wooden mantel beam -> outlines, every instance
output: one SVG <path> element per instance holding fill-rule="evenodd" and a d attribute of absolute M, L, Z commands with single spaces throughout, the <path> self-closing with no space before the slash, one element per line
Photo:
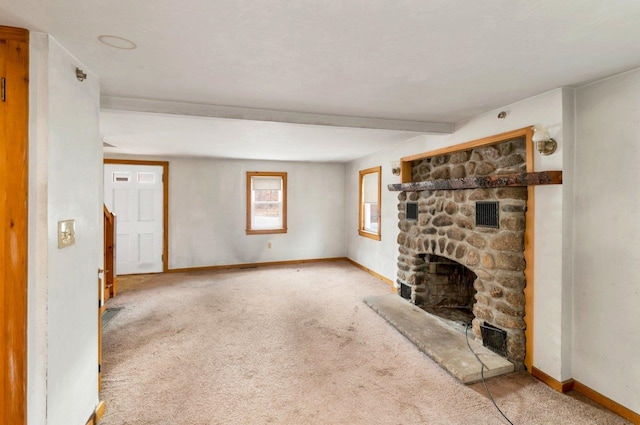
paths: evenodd
<path fill-rule="evenodd" d="M 546 171 L 544 172 L 538 172 L 496 175 L 477 177 L 468 177 L 456 179 L 442 180 L 435 180 L 394 184 L 388 184 L 388 191 L 407 191 L 405 192 L 432 190 L 453 190 L 483 188 L 514 187 L 518 187 L 538 185 L 562 184 L 562 171 Z"/>

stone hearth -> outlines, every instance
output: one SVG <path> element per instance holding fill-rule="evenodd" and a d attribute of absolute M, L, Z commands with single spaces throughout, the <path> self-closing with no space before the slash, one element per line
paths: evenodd
<path fill-rule="evenodd" d="M 473 333 L 477 339 L 482 340 L 480 325 L 489 324 L 506 331 L 506 357 L 518 367 L 522 368 L 525 355 L 524 314 L 525 298 L 524 294 L 525 278 L 524 240 L 527 187 L 502 187 L 453 190 L 440 190 L 399 193 L 398 215 L 400 232 L 397 239 L 399 247 L 397 286 L 400 293 L 408 294 L 406 286 L 410 287 L 410 300 L 417 305 L 428 307 L 467 307 L 473 311 Z M 526 172 L 526 153 L 524 140 L 513 140 L 491 146 L 479 147 L 465 151 L 431 157 L 412 164 L 413 182 L 422 181 L 495 175 Z M 478 225 L 476 214 L 477 204 L 488 201 L 496 203 L 498 220 L 493 227 Z M 418 215 L 414 219 L 407 219 L 407 203 L 417 204 Z M 454 274 L 442 277 L 447 270 Z"/>
<path fill-rule="evenodd" d="M 467 341 L 465 334 L 454 329 L 412 304 L 392 294 L 380 296 L 368 297 L 362 300 L 413 343 L 417 348 L 435 361 L 451 374 L 465 384 L 469 384 L 482 380 L 482 374 L 486 378 L 494 377 L 514 371 L 514 364 L 484 347 L 477 341 L 471 338 Z M 482 360 L 484 368 L 479 364 L 473 353 L 469 350 L 469 345 Z"/>

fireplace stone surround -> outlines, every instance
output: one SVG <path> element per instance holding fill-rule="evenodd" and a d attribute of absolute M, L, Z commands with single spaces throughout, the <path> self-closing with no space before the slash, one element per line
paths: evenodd
<path fill-rule="evenodd" d="M 451 263 L 459 263 L 475 275 L 473 282 L 475 293 L 471 305 L 474 318 L 472 322 L 473 332 L 477 339 L 482 340 L 480 325 L 490 324 L 506 331 L 506 358 L 522 369 L 525 355 L 525 300 L 524 289 L 526 282 L 524 272 L 525 266 L 524 247 L 525 216 L 527 205 L 527 187 L 501 187 L 454 190 L 431 190 L 400 192 L 398 196 L 399 233 L 397 239 L 399 247 L 398 270 L 396 285 L 400 293 L 402 288 L 410 287 L 410 300 L 420 306 L 448 303 L 444 294 L 453 289 L 434 288 L 435 280 L 431 273 L 439 256 Z M 526 171 L 526 142 L 522 138 L 448 154 L 444 154 L 416 161 L 412 165 L 412 182 L 521 173 Z M 498 203 L 499 222 L 497 227 L 482 227 L 476 221 L 476 202 L 494 201 Z M 417 220 L 406 219 L 406 206 L 410 201 L 418 204 Z M 437 283 L 442 287 L 442 279 Z"/>

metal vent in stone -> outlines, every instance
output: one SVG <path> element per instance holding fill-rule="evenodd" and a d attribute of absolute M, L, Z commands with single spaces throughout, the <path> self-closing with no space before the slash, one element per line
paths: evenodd
<path fill-rule="evenodd" d="M 507 353 L 506 336 L 507 332 L 497 327 L 485 322 L 485 323 L 480 325 L 483 342 L 483 345 L 488 348 L 492 351 L 506 358 Z"/>
<path fill-rule="evenodd" d="M 410 300 L 411 298 L 411 293 L 412 289 L 410 285 L 407 285 L 403 283 L 401 283 L 400 286 L 400 295 L 402 298 Z"/>
<path fill-rule="evenodd" d="M 499 202 L 487 201 L 489 202 L 476 202 L 476 226 L 499 228 Z"/>
<path fill-rule="evenodd" d="M 407 202 L 406 207 L 406 219 L 409 220 L 417 220 L 418 218 L 418 203 L 416 202 Z"/>

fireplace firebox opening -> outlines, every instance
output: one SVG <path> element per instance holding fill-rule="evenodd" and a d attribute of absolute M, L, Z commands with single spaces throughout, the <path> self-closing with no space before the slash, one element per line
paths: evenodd
<path fill-rule="evenodd" d="M 466 326 L 471 325 L 474 316 L 473 309 L 476 291 L 473 285 L 477 277 L 475 273 L 459 263 L 437 255 L 430 254 L 425 256 L 424 272 L 425 282 L 424 291 L 416 296 L 416 304 L 429 313 L 433 314 Z"/>

